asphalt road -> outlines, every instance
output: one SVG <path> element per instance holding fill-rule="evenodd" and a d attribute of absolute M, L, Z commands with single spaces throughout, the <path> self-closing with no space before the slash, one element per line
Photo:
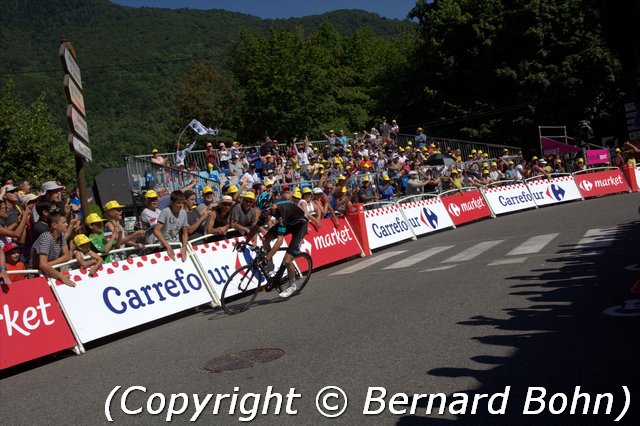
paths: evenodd
<path fill-rule="evenodd" d="M 197 421 L 207 424 L 232 424 L 251 415 L 255 393 L 262 395 L 254 424 L 489 424 L 611 424 L 625 407 L 624 385 L 630 393 L 630 407 L 619 424 L 637 424 L 640 419 L 640 302 L 624 302 L 640 298 L 628 291 L 640 274 L 637 240 L 640 235 L 639 194 L 624 194 L 513 214 L 483 221 L 390 247 L 373 254 L 389 258 L 352 273 L 344 270 L 369 259 L 357 259 L 316 272 L 302 295 L 283 302 L 259 304 L 241 315 L 225 316 L 220 309 L 201 309 L 90 345 L 83 356 L 64 354 L 2 373 L 0 384 L 0 418 L 3 424 L 106 424 L 105 399 L 116 386 L 120 386 L 109 407 L 115 423 L 156 424 L 166 421 L 167 407 L 159 415 L 146 414 L 148 401 L 153 412 L 162 404 L 161 392 L 168 407 L 172 394 L 184 392 L 191 401 L 183 414 L 174 416 L 172 422 L 187 423 L 194 414 L 194 393 L 202 403 L 207 394 L 214 394 Z M 260 348 L 280 348 L 285 354 L 277 360 L 244 369 L 213 373 L 202 368 L 210 359 L 231 353 Z M 316 393 L 329 385 L 341 387 L 349 400 L 343 415 L 332 419 L 321 416 L 316 408 Z M 538 414 L 524 415 L 527 391 L 539 398 L 541 388 L 545 388 L 544 409 Z M 585 398 L 579 399 L 575 415 L 569 414 L 576 386 L 590 395 L 588 414 L 582 414 Z M 550 414 L 550 399 L 559 392 L 566 395 L 566 409 L 559 415 Z M 133 385 L 147 389 L 131 391 L 125 405 L 129 409 L 142 408 L 143 413 L 127 415 L 120 410 L 123 391 Z M 384 408 L 377 389 L 368 410 L 382 413 L 363 415 L 370 387 L 385 389 Z M 434 255 L 407 267 L 396 262 L 432 249 Z M 597 413 L 593 414 L 597 393 L 612 394 L 611 414 L 607 414 L 606 394 Z M 283 396 L 279 416 L 276 397 L 263 407 L 267 387 Z M 418 398 L 412 406 L 413 395 L 444 393 L 443 398 L 434 398 L 430 416 L 428 398 Z M 213 414 L 217 394 L 238 395 L 235 399 L 221 399 L 217 415 Z M 556 395 L 551 409 L 562 412 L 563 396 Z M 529 404 L 530 412 L 542 408 L 539 399 Z M 472 411 L 475 394 L 488 395 L 478 401 L 474 415 Z M 291 397 L 288 415 L 286 396 L 289 391 L 301 396 Z M 325 400 L 331 406 L 339 403 L 334 397 Z M 176 397 L 176 408 L 182 407 L 182 397 Z"/>

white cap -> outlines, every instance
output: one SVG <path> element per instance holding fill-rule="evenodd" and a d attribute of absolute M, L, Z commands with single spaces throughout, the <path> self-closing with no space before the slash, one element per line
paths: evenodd
<path fill-rule="evenodd" d="M 323 192 L 322 188 L 318 187 L 317 187 L 313 189 L 313 194 L 323 194 Z"/>

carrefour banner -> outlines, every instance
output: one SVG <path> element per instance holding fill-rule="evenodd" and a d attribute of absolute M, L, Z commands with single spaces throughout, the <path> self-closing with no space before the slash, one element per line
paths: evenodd
<path fill-rule="evenodd" d="M 404 203 L 400 203 L 399 205 L 416 235 L 422 235 L 443 229 L 450 228 L 454 226 L 453 222 L 441 200 L 437 197 L 420 200 Z"/>
<path fill-rule="evenodd" d="M 343 217 L 338 217 L 338 227 L 336 227 L 333 221 L 327 218 L 321 220 L 320 227 L 316 227 L 314 224 L 310 223 L 308 227 L 308 231 L 301 245 L 301 251 L 308 253 L 312 258 L 313 268 L 321 267 L 347 259 L 354 256 L 363 255 L 362 250 L 354 234 L 348 221 Z M 291 236 L 286 236 L 287 243 L 291 241 Z"/>
<path fill-rule="evenodd" d="M 365 210 L 364 213 L 366 227 L 367 237 L 370 249 L 374 249 L 402 241 L 414 237 L 412 230 L 404 219 L 398 206 L 394 204 L 390 204 L 380 208 L 369 210 Z"/>
<path fill-rule="evenodd" d="M 526 184 L 537 206 L 542 206 L 555 204 L 569 201 L 583 199 L 573 177 L 574 176 L 562 176 L 549 179 L 544 178 L 527 180 Z"/>
<path fill-rule="evenodd" d="M 179 251 L 175 249 L 177 260 L 172 262 L 165 252 L 128 259 L 124 261 L 103 265 L 95 276 L 89 276 L 86 269 L 73 270 L 68 273 L 77 286 L 72 288 L 58 282 L 55 289 L 80 339 L 84 343 L 171 315 L 212 301 L 208 292 L 192 261 L 188 259 L 184 262 L 179 259 Z"/>
<path fill-rule="evenodd" d="M 620 169 L 615 169 L 586 173 L 577 173 L 573 175 L 576 183 L 583 197 L 586 198 L 622 192 L 631 191 Z"/>
<path fill-rule="evenodd" d="M 45 278 L 38 278 L 14 282 L 10 285 L 1 285 L 0 294 L 0 370 L 66 349 L 74 347 L 76 343 L 60 308 Z"/>
<path fill-rule="evenodd" d="M 476 189 L 461 193 L 457 191 L 450 191 L 448 195 L 444 195 L 440 197 L 451 219 L 456 226 L 469 222 L 491 216 L 491 212 L 482 194 Z"/>
<path fill-rule="evenodd" d="M 517 183 L 515 184 L 486 188 L 483 190 L 487 202 L 490 206 L 493 212 L 497 215 L 536 207 L 533 197 L 524 183 Z"/>

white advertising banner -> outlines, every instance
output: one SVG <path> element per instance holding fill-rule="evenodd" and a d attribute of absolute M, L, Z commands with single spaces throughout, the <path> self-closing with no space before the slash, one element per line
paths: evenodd
<path fill-rule="evenodd" d="M 483 191 L 486 200 L 495 215 L 502 214 L 536 207 L 533 197 L 524 183 L 517 183 L 515 184 L 485 188 Z"/>
<path fill-rule="evenodd" d="M 528 180 L 526 183 L 535 202 L 539 206 L 555 204 L 569 201 L 583 199 L 573 176 L 562 176 L 549 179 L 544 178 Z"/>
<path fill-rule="evenodd" d="M 453 227 L 454 225 L 442 201 L 437 197 L 427 199 L 419 200 L 399 204 L 409 223 L 413 229 L 414 235 L 421 235 L 444 229 Z"/>
<path fill-rule="evenodd" d="M 171 315 L 212 301 L 203 281 L 197 272 L 193 262 L 188 258 L 184 263 L 179 259 L 171 261 L 164 251 L 162 252 L 103 265 L 94 277 L 90 277 L 87 270 L 83 269 L 70 271 L 69 275 L 76 284 L 73 288 L 58 282 L 55 288 L 61 302 L 82 343 L 87 342 Z M 176 255 L 179 256 L 179 250 L 175 249 Z"/>
<path fill-rule="evenodd" d="M 364 211 L 367 236 L 370 249 L 378 248 L 415 237 L 409 226 L 403 217 L 399 208 L 395 204 L 391 204 L 375 209 Z"/>
<path fill-rule="evenodd" d="M 640 166 L 636 166 L 635 170 L 636 182 L 640 187 Z"/>

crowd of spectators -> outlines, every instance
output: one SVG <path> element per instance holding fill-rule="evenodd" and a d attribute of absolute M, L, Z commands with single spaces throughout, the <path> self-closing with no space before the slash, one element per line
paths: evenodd
<path fill-rule="evenodd" d="M 148 253 L 152 250 L 166 250 L 170 258 L 185 260 L 187 243 L 194 240 L 207 241 L 246 234 L 257 222 L 259 215 L 254 202 L 262 192 L 270 191 L 276 200 L 289 200 L 301 207 L 313 227 L 322 227 L 321 219 L 330 218 L 338 225 L 338 216 L 346 213 L 354 202 L 369 204 L 396 200 L 400 197 L 439 193 L 471 186 L 505 185 L 531 178 L 546 178 L 587 169 L 583 158 L 552 155 L 542 158 L 524 159 L 521 152 L 510 152 L 505 148 L 502 156 L 491 158 L 488 153 L 473 149 L 464 159 L 460 151 L 427 138 L 419 127 L 414 137 L 400 146 L 398 139 L 399 126 L 394 119 L 388 124 L 385 119 L 380 127 L 347 137 L 344 130 L 323 132 L 327 142 L 316 147 L 306 139 L 282 145 L 267 137 L 259 146 L 245 147 L 235 141 L 228 147 L 222 141 L 215 150 L 210 142 L 205 152 L 207 173 L 216 176 L 219 187 L 206 186 L 195 192 L 196 178 L 171 193 L 165 185 L 157 185 L 144 193 L 145 206 L 136 223 L 135 229 L 127 232 L 124 228 L 121 203 L 114 199 L 102 205 L 102 214 L 92 213 L 83 219 L 77 190 L 69 191 L 57 181 L 44 182 L 37 194 L 32 193 L 29 182 L 5 178 L 0 189 L 0 278 L 6 284 L 23 276 L 8 276 L 7 270 L 37 270 L 70 286 L 75 284 L 60 271 L 59 265 L 70 263 L 86 269 L 94 275 L 103 263 L 122 259 L 134 253 Z M 627 142 L 612 159 L 611 165 L 618 166 L 640 154 L 640 150 Z M 154 150 L 152 161 L 160 166 L 167 166 L 167 162 Z M 203 175 L 197 165 L 189 164 L 195 174 Z M 180 245 L 179 257 L 173 250 Z"/>

